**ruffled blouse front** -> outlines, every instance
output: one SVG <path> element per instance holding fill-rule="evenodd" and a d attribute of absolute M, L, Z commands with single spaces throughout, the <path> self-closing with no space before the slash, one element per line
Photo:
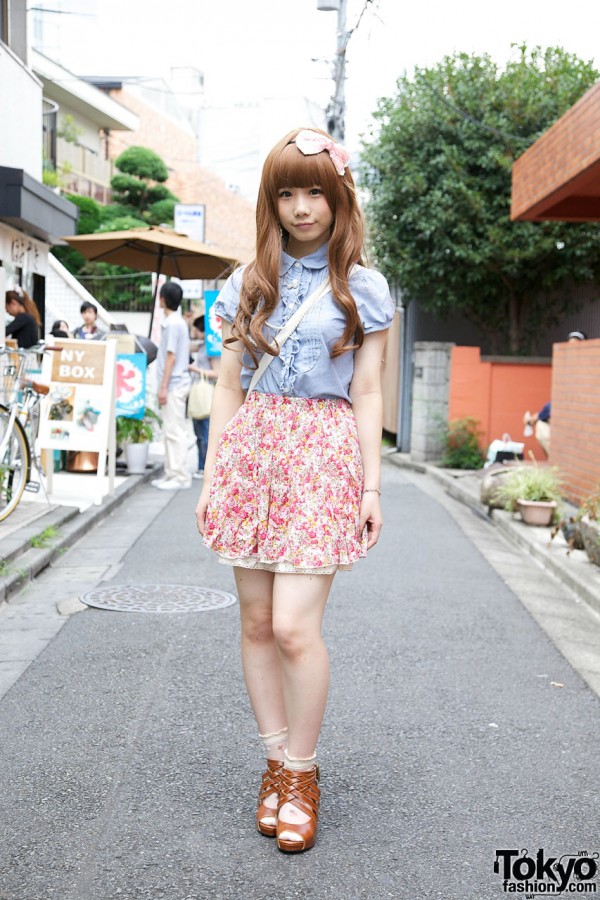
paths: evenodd
<path fill-rule="evenodd" d="M 307 313 L 259 380 L 256 390 L 277 395 L 329 399 L 341 398 L 349 400 L 349 388 L 353 372 L 354 354 L 351 350 L 332 360 L 330 352 L 345 328 L 345 315 L 328 291 Z M 319 289 L 327 274 L 327 244 L 303 259 L 296 259 L 282 251 L 279 276 L 280 292 L 279 301 L 264 330 L 265 338 L 271 341 L 310 294 Z M 350 277 L 349 283 L 365 333 L 387 329 L 393 319 L 395 308 L 386 280 L 379 272 L 358 266 Z M 215 313 L 229 322 L 233 320 L 238 307 L 243 271 L 241 267 L 231 275 L 221 291 L 215 304 Z M 254 369 L 249 353 L 243 353 L 242 386 L 247 391 Z"/>

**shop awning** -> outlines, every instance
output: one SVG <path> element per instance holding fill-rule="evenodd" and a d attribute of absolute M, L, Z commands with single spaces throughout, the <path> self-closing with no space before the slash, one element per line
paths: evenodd
<path fill-rule="evenodd" d="M 600 82 L 598 82 L 520 157 L 514 163 L 512 177 L 511 219 L 522 221 L 539 221 L 552 220 L 581 221 L 600 220 Z"/>
<path fill-rule="evenodd" d="M 0 166 L 0 220 L 15 228 L 51 244 L 57 243 L 61 236 L 75 234 L 79 212 L 78 208 L 21 169 Z"/>

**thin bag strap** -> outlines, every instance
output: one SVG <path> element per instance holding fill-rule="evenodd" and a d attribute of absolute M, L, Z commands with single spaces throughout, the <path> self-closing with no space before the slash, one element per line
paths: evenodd
<path fill-rule="evenodd" d="M 322 284 L 306 299 L 282 328 L 276 337 L 271 342 L 269 346 L 274 349 L 281 348 L 285 342 L 298 326 L 311 307 L 326 293 L 330 286 L 330 280 L 328 275 Z M 265 351 L 252 378 L 247 393 L 248 396 L 255 388 L 260 379 L 275 357 Z"/>

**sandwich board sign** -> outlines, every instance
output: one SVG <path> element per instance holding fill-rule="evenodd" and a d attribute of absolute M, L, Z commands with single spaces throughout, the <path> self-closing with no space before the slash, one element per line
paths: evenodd
<path fill-rule="evenodd" d="M 38 438 L 39 449 L 89 451 L 98 452 L 98 464 L 95 502 L 99 504 L 102 500 L 106 466 L 108 461 L 108 490 L 111 495 L 114 491 L 115 460 L 115 378 L 116 340 L 102 341 L 60 339 L 56 345 L 57 349 L 45 354 L 43 362 L 42 377 L 51 389 L 42 402 Z M 48 492 L 52 491 L 52 466 L 47 466 Z"/>

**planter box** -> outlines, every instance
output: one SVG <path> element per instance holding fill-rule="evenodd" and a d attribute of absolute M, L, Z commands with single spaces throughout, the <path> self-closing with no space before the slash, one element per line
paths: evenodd
<path fill-rule="evenodd" d="M 584 518 L 579 524 L 580 529 L 583 540 L 584 548 L 590 561 L 596 565 L 600 566 L 600 530 L 599 523 L 589 521 Z"/>
<path fill-rule="evenodd" d="M 530 501 L 518 499 L 517 503 L 518 509 L 524 522 L 529 525 L 540 526 L 548 526 L 551 524 L 557 505 L 556 501 Z"/>

